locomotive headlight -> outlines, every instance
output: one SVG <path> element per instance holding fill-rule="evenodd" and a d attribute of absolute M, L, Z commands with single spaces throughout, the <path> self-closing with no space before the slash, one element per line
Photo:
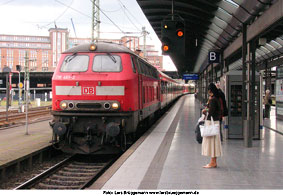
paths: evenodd
<path fill-rule="evenodd" d="M 93 43 L 91 44 L 89 49 L 92 51 L 96 50 L 97 46 Z"/>
<path fill-rule="evenodd" d="M 117 103 L 112 103 L 112 109 L 118 109 L 119 108 L 119 104 Z"/>
<path fill-rule="evenodd" d="M 61 109 L 65 110 L 67 107 L 68 106 L 66 102 L 62 101 L 60 104 Z"/>

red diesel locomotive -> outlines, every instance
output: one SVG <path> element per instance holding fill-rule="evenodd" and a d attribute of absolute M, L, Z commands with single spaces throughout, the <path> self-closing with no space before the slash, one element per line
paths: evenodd
<path fill-rule="evenodd" d="M 119 44 L 99 42 L 94 44 L 85 44 L 70 49 L 62 53 L 59 63 L 54 73 L 52 80 L 52 90 L 53 96 L 52 109 L 53 119 L 50 124 L 53 130 L 53 141 L 57 143 L 62 151 L 72 153 L 86 154 L 115 153 L 126 148 L 126 144 L 134 141 L 136 131 L 139 124 L 144 122 L 169 104 L 175 99 L 182 94 L 183 86 L 164 74 L 160 72 L 140 57 L 127 48 Z"/>

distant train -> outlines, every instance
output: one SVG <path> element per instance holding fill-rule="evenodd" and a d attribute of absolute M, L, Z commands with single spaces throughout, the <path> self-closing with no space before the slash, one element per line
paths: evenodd
<path fill-rule="evenodd" d="M 184 84 L 183 87 L 183 93 L 186 94 L 194 94 L 195 92 L 195 86 L 191 84 Z"/>
<path fill-rule="evenodd" d="M 58 147 L 64 152 L 84 154 L 100 154 L 115 153 L 125 149 L 127 144 L 134 141 L 138 125 L 145 123 L 157 114 L 177 98 L 183 94 L 183 85 L 177 82 L 166 75 L 160 72 L 142 58 L 127 48 L 119 44 L 99 42 L 94 44 L 84 44 L 70 49 L 62 53 L 61 57 L 52 79 L 52 88 L 53 98 L 52 109 L 53 119 L 50 123 L 53 130 L 53 141 L 57 143 Z"/>

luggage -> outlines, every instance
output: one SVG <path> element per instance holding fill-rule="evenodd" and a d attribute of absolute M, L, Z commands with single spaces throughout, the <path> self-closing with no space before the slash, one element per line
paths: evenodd
<path fill-rule="evenodd" d="M 202 142 L 202 138 L 199 125 L 204 125 L 204 121 L 199 121 L 197 124 L 195 129 L 195 133 L 196 141 L 201 144 Z"/>

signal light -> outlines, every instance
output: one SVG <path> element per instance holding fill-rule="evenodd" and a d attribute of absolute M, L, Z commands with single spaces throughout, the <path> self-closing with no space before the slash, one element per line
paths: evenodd
<path fill-rule="evenodd" d="M 179 38 L 183 37 L 184 35 L 184 33 L 182 29 L 178 29 L 176 32 L 178 33 L 176 33 Z"/>
<path fill-rule="evenodd" d="M 163 45 L 162 48 L 163 53 L 164 52 L 168 52 L 169 50 L 169 46 L 167 45 Z"/>
<path fill-rule="evenodd" d="M 180 20 L 163 20 L 161 23 L 161 37 L 162 47 L 161 47 L 163 56 L 164 55 L 172 55 L 176 53 L 178 53 L 178 55 L 185 55 L 185 25 L 184 21 L 179 19 Z"/>
<path fill-rule="evenodd" d="M 162 40 L 162 52 L 164 55 L 169 54 L 169 53 L 171 49 L 170 45 L 171 46 L 170 42 L 171 43 L 168 37 L 163 37 Z"/>

